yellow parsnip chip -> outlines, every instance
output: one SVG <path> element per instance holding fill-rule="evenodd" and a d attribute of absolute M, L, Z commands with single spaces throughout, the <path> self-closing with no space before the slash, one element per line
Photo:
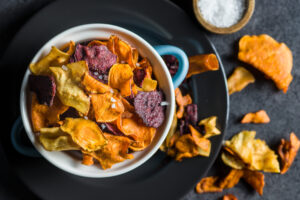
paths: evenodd
<path fill-rule="evenodd" d="M 53 127 L 51 128 L 41 128 L 40 131 L 39 140 L 40 142 L 46 150 L 51 151 L 56 151 L 75 150 L 79 150 L 80 148 L 77 144 L 73 142 L 71 136 L 63 132 L 60 128 L 61 127 Z"/>
<path fill-rule="evenodd" d="M 243 67 L 236 67 L 232 75 L 228 78 L 227 83 L 228 87 L 228 91 L 230 95 L 236 92 L 238 92 L 244 89 L 248 84 L 256 82 L 255 81 L 255 79 L 253 75 L 247 70 Z"/>
<path fill-rule="evenodd" d="M 157 81 L 149 78 L 144 78 L 142 85 L 142 87 L 143 91 L 148 92 L 156 90 L 157 85 Z"/>
<path fill-rule="evenodd" d="M 59 67 L 49 67 L 52 72 L 56 81 L 57 89 L 57 95 L 62 103 L 65 105 L 70 106 L 74 108 L 85 115 L 88 113 L 90 105 L 90 99 L 72 78 L 72 75 L 71 70 L 65 70 Z"/>
<path fill-rule="evenodd" d="M 58 49 L 54 46 L 53 45 L 50 52 L 36 63 L 31 63 L 29 67 L 32 73 L 36 75 L 51 75 L 51 71 L 49 69 L 50 66 L 60 66 L 67 63 L 69 60 L 71 53 L 72 52 L 64 52 Z"/>
<path fill-rule="evenodd" d="M 273 80 L 278 88 L 284 92 L 286 92 L 293 78 L 291 74 L 293 63 L 293 58 L 291 50 L 283 43 L 279 43 L 267 34 L 263 34 L 258 36 L 254 35 L 252 36 L 246 35 L 241 38 L 239 42 L 239 49 L 238 58 L 242 61 L 250 64 L 254 67 L 262 72 L 269 78 Z"/>
<path fill-rule="evenodd" d="M 198 125 L 200 126 L 204 126 L 205 131 L 205 135 L 202 137 L 207 138 L 217 135 L 220 135 L 221 133 L 220 131 L 216 126 L 217 117 L 216 116 L 213 116 L 206 118 L 200 121 Z"/>

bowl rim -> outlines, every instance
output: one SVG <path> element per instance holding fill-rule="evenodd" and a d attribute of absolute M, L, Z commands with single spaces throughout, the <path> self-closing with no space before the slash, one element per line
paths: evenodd
<path fill-rule="evenodd" d="M 235 24 L 229 27 L 222 28 L 218 27 L 215 26 L 206 21 L 202 16 L 200 9 L 198 7 L 198 0 L 193 0 L 193 10 L 196 18 L 199 23 L 207 30 L 214 33 L 221 34 L 228 34 L 236 32 L 243 28 L 249 21 L 251 18 L 253 14 L 255 7 L 255 0 L 246 0 L 245 3 L 247 3 L 247 8 L 242 18 Z"/>
<path fill-rule="evenodd" d="M 174 115 L 175 103 L 175 96 L 174 91 L 170 90 L 169 114 L 170 116 L 164 120 L 168 120 L 162 133 L 155 146 L 150 149 L 138 160 L 130 165 L 118 170 L 114 171 L 107 172 L 100 168 L 104 173 L 96 174 L 91 174 L 81 170 L 79 172 L 75 170 L 66 169 L 63 164 L 59 164 L 51 154 L 51 156 L 43 152 L 41 144 L 36 142 L 36 137 L 32 129 L 31 123 L 31 119 L 28 113 L 26 102 L 27 93 L 26 88 L 28 84 L 28 78 L 31 73 L 28 66 L 24 75 L 20 92 L 20 106 L 21 116 L 23 123 L 25 131 L 31 142 L 36 150 L 49 162 L 58 168 L 64 171 L 78 176 L 92 178 L 102 178 L 115 176 L 123 174 L 133 170 L 138 167 L 144 163 L 154 155 L 157 151 L 163 142 L 167 135 L 172 122 L 173 117 L 170 117 Z M 171 76 L 168 72 L 167 67 L 161 57 L 152 46 L 148 42 L 138 35 L 133 32 L 121 27 L 115 25 L 100 23 L 93 23 L 89 24 L 85 24 L 72 27 L 65 30 L 57 34 L 49 40 L 39 49 L 30 62 L 37 62 L 41 57 L 44 50 L 52 43 L 53 45 L 63 39 L 64 36 L 73 33 L 80 34 L 80 31 L 85 31 L 89 29 L 98 28 L 106 28 L 121 32 L 122 34 L 133 37 L 136 40 L 144 45 L 144 47 L 151 51 L 151 53 L 155 56 L 166 76 L 169 84 L 169 88 L 172 89 L 173 88 L 173 84 Z M 77 41 L 73 41 L 76 43 Z"/>

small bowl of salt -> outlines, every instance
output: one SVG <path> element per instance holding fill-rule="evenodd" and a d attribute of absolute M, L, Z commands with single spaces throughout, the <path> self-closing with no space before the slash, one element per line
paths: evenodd
<path fill-rule="evenodd" d="M 255 0 L 193 0 L 193 8 L 197 19 L 202 26 L 208 30 L 214 33 L 221 34 L 227 34 L 236 32 L 242 28 L 247 24 L 251 17 L 253 13 L 255 5 Z"/>

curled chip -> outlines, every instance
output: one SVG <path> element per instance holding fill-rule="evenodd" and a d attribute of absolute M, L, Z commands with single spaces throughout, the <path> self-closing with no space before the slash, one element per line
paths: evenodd
<path fill-rule="evenodd" d="M 52 106 L 53 102 L 56 92 L 56 85 L 53 76 L 42 76 L 30 75 L 29 78 L 29 84 L 30 90 L 36 93 L 38 101 L 40 104 L 44 104 L 48 106 Z"/>
<path fill-rule="evenodd" d="M 184 96 L 182 96 L 182 94 L 179 88 L 176 88 L 175 91 L 175 95 L 176 101 L 179 107 L 177 112 L 176 114 L 178 119 L 181 119 L 183 117 L 184 111 L 184 107 L 187 106 L 187 105 L 192 103 L 192 100 L 189 94 L 188 94 Z"/>
<path fill-rule="evenodd" d="M 72 55 L 75 51 L 75 43 L 74 41 L 70 41 L 70 42 L 63 45 L 60 49 L 60 50 L 65 52 L 69 55 Z"/>
<path fill-rule="evenodd" d="M 133 139 L 135 141 L 130 145 L 130 149 L 134 150 L 135 151 L 139 151 L 145 149 L 152 141 L 155 135 L 156 131 L 156 129 L 151 127 L 148 127 L 139 122 L 139 119 L 135 116 L 131 118 L 122 118 L 120 117 L 117 122 L 117 126 L 119 130 L 121 130 L 124 134 L 125 135 Z"/>
<path fill-rule="evenodd" d="M 232 194 L 227 194 L 223 196 L 222 200 L 237 200 L 239 199 Z"/>
<path fill-rule="evenodd" d="M 249 184 L 261 195 L 263 194 L 263 189 L 265 184 L 264 179 L 264 174 L 260 172 L 248 170 L 243 170 L 243 179 Z"/>
<path fill-rule="evenodd" d="M 110 93 L 98 94 L 92 94 L 91 97 L 91 101 L 93 108 L 95 116 L 96 121 L 99 122 L 111 122 L 116 120 L 124 111 L 124 106 L 122 102 L 118 97 L 116 94 L 113 94 L 109 92 Z"/>
<path fill-rule="evenodd" d="M 64 52 L 58 49 L 54 46 L 53 45 L 50 52 L 40 60 L 36 63 L 31 63 L 29 67 L 32 73 L 36 75 L 51 75 L 51 71 L 49 69 L 50 66 L 60 66 L 67 63 L 69 61 L 70 55 L 74 52 L 68 51 L 69 52 Z"/>
<path fill-rule="evenodd" d="M 51 151 L 56 151 L 75 150 L 79 150 L 80 148 L 78 145 L 73 142 L 71 136 L 63 132 L 60 128 L 61 127 L 53 127 L 51 128 L 41 128 L 40 131 L 39 140 L 40 142 L 46 150 Z"/>
<path fill-rule="evenodd" d="M 136 64 L 138 60 L 138 51 L 125 42 L 121 40 L 116 36 L 111 36 L 108 41 L 107 46 L 110 51 L 118 56 L 118 61 L 121 62 L 127 62 L 133 70 L 136 66 Z"/>
<path fill-rule="evenodd" d="M 272 172 L 279 173 L 280 171 L 276 153 L 270 149 L 265 142 L 259 139 L 254 139 L 257 132 L 253 131 L 243 131 L 233 137 L 230 141 L 225 141 L 225 147 L 229 149 L 232 153 L 243 161 L 248 169 L 253 170 L 261 170 L 267 172 Z"/>
<path fill-rule="evenodd" d="M 290 135 L 290 141 L 284 140 L 286 139 L 281 139 L 281 142 L 278 148 L 278 153 L 281 159 L 281 174 L 285 174 L 292 164 L 295 158 L 300 147 L 300 142 L 296 135 L 292 132 Z"/>
<path fill-rule="evenodd" d="M 86 72 L 81 83 L 85 88 L 85 90 L 89 92 L 90 93 L 105 93 L 110 91 L 111 89 L 112 88 L 103 83 L 98 81 L 91 76 L 87 73 Z"/>
<path fill-rule="evenodd" d="M 202 137 L 200 133 L 195 130 L 192 126 L 190 126 L 191 132 L 191 134 L 185 134 L 179 137 L 176 142 L 175 145 L 177 152 L 175 160 L 180 161 L 184 158 L 189 158 L 194 157 L 199 155 L 207 157 L 209 156 L 211 148 L 211 144 L 210 141 Z"/>
<path fill-rule="evenodd" d="M 83 89 L 80 88 L 72 78 L 72 74 L 69 69 L 67 71 L 59 67 L 49 67 L 52 72 L 55 78 L 57 87 L 57 95 L 62 103 L 65 105 L 73 107 L 79 111 L 80 112 L 86 115 L 88 113 L 90 105 L 90 100 L 88 96 L 84 93 Z"/>
<path fill-rule="evenodd" d="M 218 186 L 217 185 L 218 177 L 214 176 L 210 176 L 212 177 L 206 177 L 201 179 L 201 180 L 196 186 L 196 192 L 200 194 L 202 193 L 211 192 L 222 192 L 223 189 Z"/>
<path fill-rule="evenodd" d="M 288 87 L 291 82 L 293 78 L 291 74 L 293 63 L 293 58 L 292 53 L 288 47 L 283 43 L 279 43 L 268 35 L 264 34 L 257 36 L 255 35 L 251 36 L 247 35 L 242 37 L 239 42 L 239 49 L 238 58 L 242 61 L 252 65 L 254 67 L 262 72 L 269 78 L 273 80 L 278 88 L 284 92 L 288 91 Z"/>
<path fill-rule="evenodd" d="M 66 118 L 63 125 L 61 126 L 61 130 L 65 132 L 71 136 L 73 141 L 83 149 L 83 150 L 88 151 L 95 151 L 99 149 L 103 146 L 107 144 L 107 140 L 103 135 L 102 131 L 101 130 L 95 122 L 81 118 Z"/>
<path fill-rule="evenodd" d="M 75 52 L 72 58 L 71 57 L 71 62 L 77 62 L 83 60 L 88 64 L 89 70 L 93 72 L 97 72 L 101 74 L 106 74 L 112 65 L 116 63 L 117 57 L 104 45 L 99 45 L 85 46 L 77 43 Z"/>
<path fill-rule="evenodd" d="M 202 55 L 198 55 L 189 57 L 189 69 L 188 73 L 186 77 L 188 78 L 192 76 L 193 75 L 199 74 L 208 71 L 215 71 L 219 69 L 219 63 L 217 58 L 215 54 L 200 54 Z"/>
<path fill-rule="evenodd" d="M 157 81 L 150 78 L 146 78 L 143 80 L 142 87 L 143 91 L 148 92 L 156 90 L 157 85 Z"/>
<path fill-rule="evenodd" d="M 232 75 L 228 78 L 227 82 L 229 95 L 234 94 L 232 93 L 238 92 L 244 89 L 248 84 L 256 82 L 255 81 L 255 79 L 253 75 L 247 70 L 243 67 L 236 67 Z"/>
<path fill-rule="evenodd" d="M 202 137 L 207 138 L 217 135 L 220 135 L 221 133 L 220 131 L 216 126 L 217 117 L 216 116 L 213 116 L 206 118 L 202 120 L 199 122 L 199 126 L 204 126 L 205 132 L 204 136 Z"/>
<path fill-rule="evenodd" d="M 84 152 L 98 160 L 102 168 L 105 169 L 111 168 L 114 164 L 121 162 L 127 159 L 131 159 L 134 158 L 133 155 L 128 153 L 128 148 L 132 141 L 128 138 L 123 136 L 116 136 L 106 133 L 104 133 L 105 138 L 107 139 L 108 143 L 99 150 L 98 151 L 90 152 Z"/>
<path fill-rule="evenodd" d="M 139 92 L 135 98 L 134 101 L 135 112 L 141 117 L 146 126 L 157 128 L 163 123 L 165 117 L 164 114 L 164 110 L 163 106 L 160 105 L 163 100 L 163 96 L 162 92 L 154 91 L 150 92 Z"/>
<path fill-rule="evenodd" d="M 270 119 L 265 110 L 260 110 L 254 113 L 249 113 L 245 115 L 241 121 L 241 123 L 269 123 L 270 121 Z"/>
<path fill-rule="evenodd" d="M 119 89 L 123 97 L 130 96 L 131 94 L 131 86 L 133 82 L 133 73 L 131 67 L 127 64 L 116 64 L 112 66 L 109 72 L 108 83 L 109 86 L 115 89 Z"/>
<path fill-rule="evenodd" d="M 89 166 L 94 164 L 94 161 L 92 156 L 88 154 L 84 153 L 83 154 L 82 164 L 85 165 Z"/>
<path fill-rule="evenodd" d="M 33 128 L 34 132 L 38 132 L 41 128 L 47 127 L 47 126 L 56 124 L 60 119 L 60 114 L 64 113 L 68 108 L 68 106 L 63 105 L 59 100 L 58 98 L 55 98 L 52 106 L 50 107 L 46 105 L 39 104 L 37 98 L 35 94 L 32 95 L 31 112 L 31 116 Z"/>
<path fill-rule="evenodd" d="M 243 177 L 244 173 L 243 170 L 231 169 L 231 170 L 228 175 L 219 181 L 219 187 L 223 189 L 227 189 L 232 188 L 238 183 L 241 177 Z"/>

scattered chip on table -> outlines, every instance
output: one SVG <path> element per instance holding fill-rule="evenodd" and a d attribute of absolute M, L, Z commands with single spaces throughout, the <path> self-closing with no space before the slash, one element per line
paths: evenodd
<path fill-rule="evenodd" d="M 239 42 L 239 49 L 238 58 L 242 61 L 252 65 L 254 67 L 259 70 L 263 73 L 269 78 L 273 80 L 276 85 L 278 89 L 282 90 L 283 92 L 287 92 L 289 85 L 293 78 L 291 74 L 292 69 L 293 65 L 293 58 L 291 50 L 283 43 L 279 43 L 268 35 L 264 34 L 258 36 L 254 35 L 252 36 L 246 35 L 241 38 Z"/>
<path fill-rule="evenodd" d="M 228 78 L 227 82 L 229 95 L 234 94 L 232 93 L 238 92 L 244 89 L 248 84 L 256 82 L 255 81 L 255 79 L 253 75 L 247 70 L 243 67 L 236 67 L 232 75 Z"/>
<path fill-rule="evenodd" d="M 260 110 L 254 113 L 247 113 L 243 118 L 241 121 L 241 123 L 268 123 L 270 122 L 270 118 L 269 117 L 265 110 Z"/>
<path fill-rule="evenodd" d="M 237 200 L 239 199 L 232 194 L 227 194 L 223 196 L 222 200 Z"/>
<path fill-rule="evenodd" d="M 286 173 L 292 164 L 295 158 L 300 147 L 300 141 L 295 134 L 295 133 L 292 132 L 290 135 L 290 141 L 284 140 L 286 139 L 281 139 L 281 142 L 278 148 L 278 153 L 281 159 L 281 174 L 282 174 Z"/>

